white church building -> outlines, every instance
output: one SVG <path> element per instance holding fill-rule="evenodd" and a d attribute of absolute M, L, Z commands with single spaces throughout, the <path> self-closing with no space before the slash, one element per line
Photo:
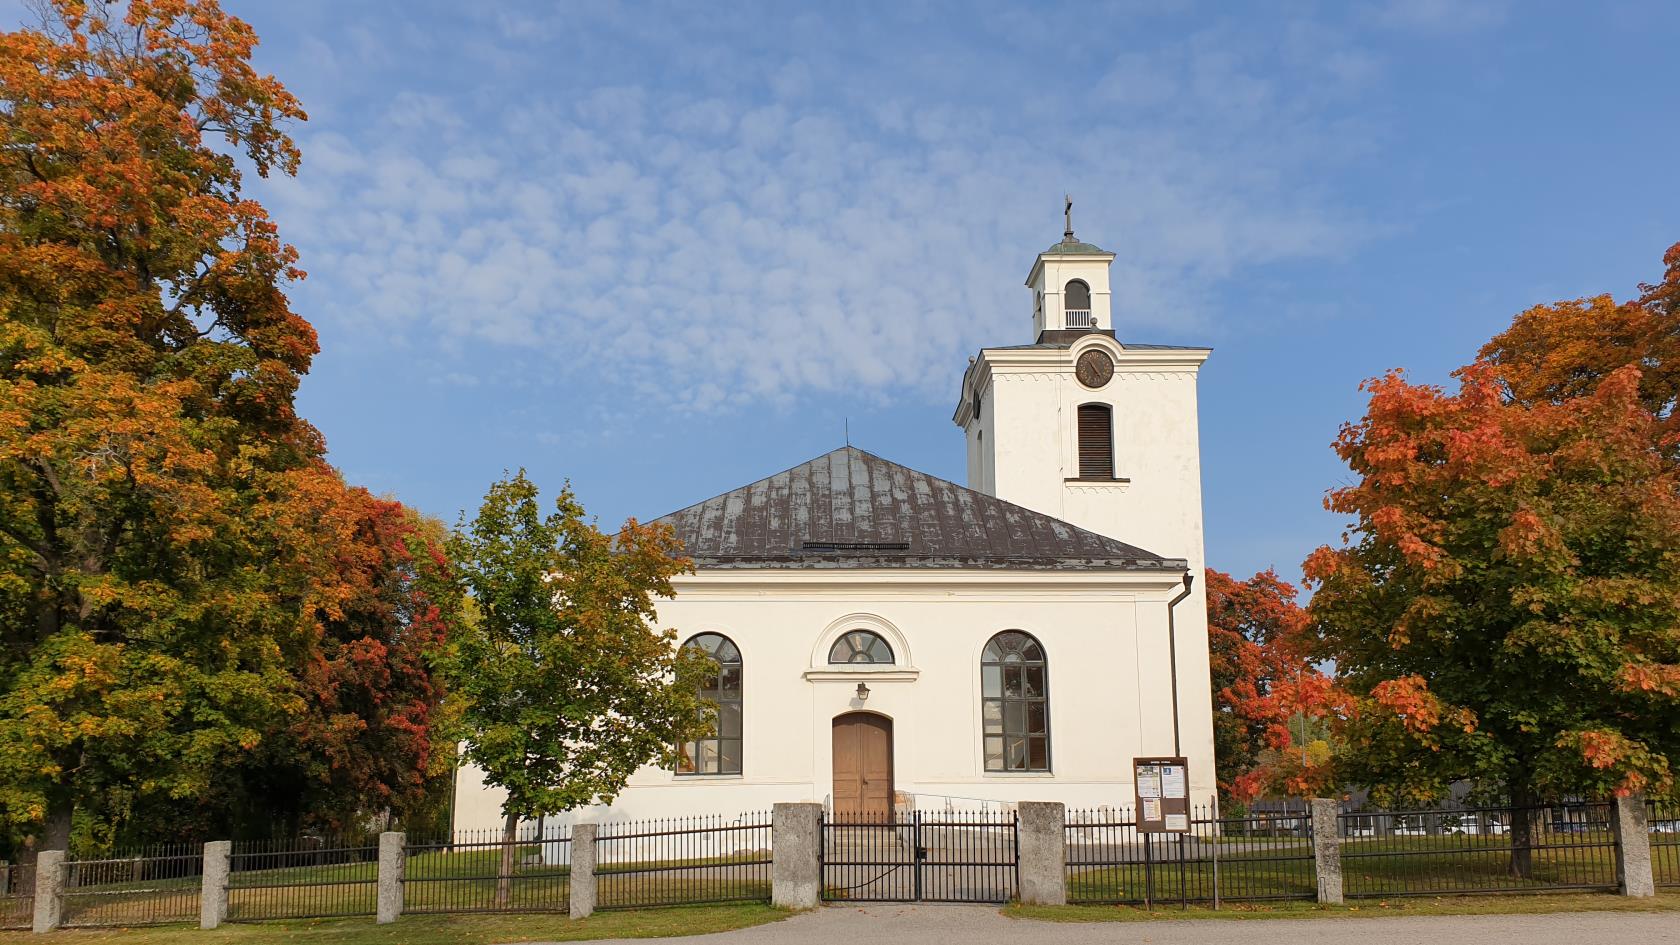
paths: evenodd
<path fill-rule="evenodd" d="M 1063 801 L 1071 807 L 1131 805 L 1134 756 L 1187 756 L 1192 805 L 1211 804 L 1215 793 L 1198 438 L 1197 377 L 1210 349 L 1129 343 L 1116 336 L 1109 281 L 1113 254 L 1074 238 L 1070 225 L 1062 240 L 1038 255 L 1029 272 L 1034 333 L 1027 343 L 981 349 L 963 376 L 953 419 L 965 436 L 966 488 L 847 446 L 667 516 L 697 570 L 675 580 L 676 597 L 659 605 L 659 623 L 717 658 L 721 670 L 705 692 L 720 709 L 714 736 L 686 746 L 678 770 L 643 769 L 611 805 L 573 812 L 560 819 L 612 820 L 763 811 L 783 801 L 816 801 L 839 813 L 1006 807 L 1021 800 Z M 454 816 L 457 829 L 500 827 L 502 795 L 468 767 L 459 773 Z"/>

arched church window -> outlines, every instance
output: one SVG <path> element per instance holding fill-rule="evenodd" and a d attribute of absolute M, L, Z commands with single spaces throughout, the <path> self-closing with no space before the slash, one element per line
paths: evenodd
<path fill-rule="evenodd" d="M 1033 636 L 1018 630 L 1006 630 L 992 637 L 983 650 L 981 664 L 984 770 L 997 772 L 1014 771 L 1050 771 L 1050 753 L 1047 674 L 1047 661 L 1043 647 Z"/>
<path fill-rule="evenodd" d="M 1109 404 L 1091 403 L 1079 405 L 1077 415 L 1078 455 L 1079 479 L 1111 480 L 1115 478 L 1112 408 Z"/>
<path fill-rule="evenodd" d="M 1070 281 L 1065 285 L 1063 299 L 1067 328 L 1085 328 L 1094 327 L 1094 322 L 1092 318 L 1090 289 L 1087 283 L 1078 279 Z"/>
<path fill-rule="evenodd" d="M 742 772 L 743 721 L 742 675 L 743 661 L 738 647 L 727 637 L 718 633 L 708 632 L 695 635 L 683 645 L 708 657 L 716 669 L 701 682 L 700 696 L 715 707 L 717 712 L 711 735 L 684 744 L 680 749 L 677 773 L 687 775 L 738 774 Z"/>
<path fill-rule="evenodd" d="M 854 630 L 843 635 L 832 645 L 828 658 L 829 664 L 893 664 L 894 656 L 890 646 L 880 635 L 868 630 Z"/>

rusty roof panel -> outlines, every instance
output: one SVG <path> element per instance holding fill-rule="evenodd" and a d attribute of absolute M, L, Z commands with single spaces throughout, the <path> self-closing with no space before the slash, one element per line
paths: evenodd
<path fill-rule="evenodd" d="M 872 568 L 876 567 L 1183 570 L 1185 561 L 1168 558 L 886 460 L 853 447 L 844 447 L 775 475 L 658 519 L 671 525 L 698 567 L 767 567 Z"/>

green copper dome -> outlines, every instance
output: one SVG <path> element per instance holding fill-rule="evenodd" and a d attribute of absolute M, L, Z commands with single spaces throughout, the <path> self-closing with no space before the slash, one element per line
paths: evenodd
<path fill-rule="evenodd" d="M 1105 250 L 1090 243 L 1074 240 L 1064 239 L 1052 245 L 1044 251 L 1042 255 L 1080 255 L 1099 254 L 1112 255 Z"/>

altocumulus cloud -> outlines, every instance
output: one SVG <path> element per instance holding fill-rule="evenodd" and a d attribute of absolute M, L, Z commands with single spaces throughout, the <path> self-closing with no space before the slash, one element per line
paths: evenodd
<path fill-rule="evenodd" d="M 676 406 L 705 411 L 842 390 L 943 398 L 962 359 L 982 343 L 1027 339 L 1030 305 L 1020 284 L 1033 253 L 1059 236 L 1061 189 L 1074 191 L 1079 233 L 1121 254 L 1114 271 L 1122 334 L 1138 340 L 1200 340 L 1220 330 L 1212 290 L 1255 266 L 1336 255 L 1371 231 L 1318 182 L 1328 169 L 1358 157 L 1375 135 L 1356 118 L 1360 84 L 1380 80 L 1381 64 L 1331 25 L 1297 21 L 1280 42 L 1247 36 L 1240 25 L 1199 24 L 1082 58 L 1081 73 L 1057 87 L 1045 84 L 1062 40 L 1021 26 L 1022 13 L 976 18 L 969 32 L 918 48 L 890 21 L 871 28 L 807 17 L 789 25 L 790 42 L 735 48 L 753 18 L 733 10 L 722 25 L 676 7 L 662 16 L 485 14 L 448 25 L 468 34 L 452 45 L 411 23 L 373 40 L 352 27 L 296 53 L 314 120 L 300 131 L 304 174 L 262 186 L 312 276 L 299 290 L 312 316 L 332 328 L 432 351 L 529 354 L 582 379 L 610 376 Z M 399 62 L 456 57 L 439 71 L 464 78 L 371 95 Z M 586 61 L 557 67 L 544 50 L 589 48 Z M 347 88 L 365 90 L 355 106 L 339 100 Z M 616 57 L 638 68 L 603 67 Z"/>

